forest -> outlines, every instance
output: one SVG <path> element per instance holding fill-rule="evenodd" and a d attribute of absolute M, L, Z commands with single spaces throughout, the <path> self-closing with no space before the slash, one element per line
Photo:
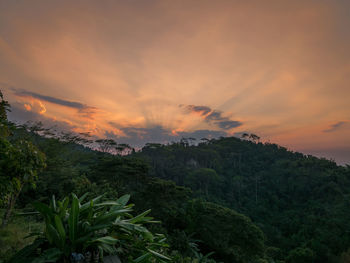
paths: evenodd
<path fill-rule="evenodd" d="M 246 134 L 243 138 L 229 137 L 196 140 L 192 138 L 184 138 L 180 141 L 166 144 L 149 143 L 137 151 L 128 145 L 108 139 L 100 139 L 92 142 L 83 134 L 58 133 L 38 125 L 16 125 L 8 121 L 7 116 L 10 106 L 0 93 L 0 212 L 1 217 L 0 240 L 0 262 L 148 262 L 211 263 L 219 262 L 236 263 L 299 263 L 350 262 L 350 166 L 339 166 L 334 161 L 294 152 L 275 144 L 259 142 L 259 136 Z"/>

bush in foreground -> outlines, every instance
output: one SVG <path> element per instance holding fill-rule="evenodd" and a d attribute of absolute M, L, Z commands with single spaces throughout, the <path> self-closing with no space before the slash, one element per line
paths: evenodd
<path fill-rule="evenodd" d="M 132 204 L 127 205 L 130 195 L 125 195 L 114 201 L 103 201 L 102 195 L 85 202 L 86 194 L 80 198 L 73 194 L 71 198 L 67 197 L 60 201 L 56 201 L 53 195 L 49 205 L 38 202 L 32 203 L 36 210 L 41 214 L 45 222 L 44 232 L 33 233 L 29 236 L 36 236 L 35 241 L 15 254 L 10 261 L 12 263 L 33 262 L 37 263 L 42 262 L 68 262 L 81 259 L 85 257 L 87 262 L 91 257 L 91 260 L 101 260 L 106 254 L 111 255 L 117 255 L 125 261 L 134 262 L 164 262 L 170 259 L 161 253 L 167 247 L 164 236 L 151 233 L 143 224 L 154 223 L 153 218 L 146 215 L 151 211 L 146 211 L 136 216 L 131 216 Z"/>

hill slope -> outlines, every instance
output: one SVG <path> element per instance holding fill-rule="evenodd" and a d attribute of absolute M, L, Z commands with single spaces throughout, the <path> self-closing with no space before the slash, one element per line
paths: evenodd
<path fill-rule="evenodd" d="M 128 156 L 116 156 L 91 150 L 72 143 L 64 143 L 54 139 L 46 139 L 29 133 L 27 137 L 34 141 L 47 157 L 47 169 L 41 173 L 35 190 L 29 187 L 23 190 L 19 204 L 24 207 L 34 200 L 45 200 L 52 194 L 61 197 L 73 191 L 79 194 L 90 192 L 94 194 L 104 193 L 111 197 L 131 192 L 133 202 L 140 211 L 151 208 L 152 215 L 163 222 L 156 230 L 166 233 L 173 248 L 186 255 L 190 255 L 192 238 L 202 240 L 199 246 L 203 254 L 214 250 L 216 259 L 226 262 L 254 262 L 259 259 L 292 262 L 338 262 L 343 258 L 346 263 L 347 250 L 350 246 L 350 171 L 349 167 L 341 167 L 331 161 L 288 151 L 284 148 L 274 144 L 264 144 L 232 138 L 224 138 L 207 141 L 193 146 L 182 142 L 169 145 L 148 144 L 141 151 Z"/>
<path fill-rule="evenodd" d="M 143 148 L 142 152 L 135 154 L 148 162 L 151 167 L 148 175 L 172 180 L 178 184 L 191 188 L 196 196 L 231 208 L 250 217 L 263 231 L 267 237 L 267 245 L 280 248 L 282 255 L 287 256 L 290 251 L 299 247 L 310 249 L 314 255 L 314 262 L 330 262 L 337 261 L 337 256 L 350 247 L 350 167 L 337 166 L 335 162 L 293 152 L 274 144 L 265 144 L 242 140 L 232 137 L 208 141 L 197 146 L 180 143 L 169 145 L 150 144 Z"/>

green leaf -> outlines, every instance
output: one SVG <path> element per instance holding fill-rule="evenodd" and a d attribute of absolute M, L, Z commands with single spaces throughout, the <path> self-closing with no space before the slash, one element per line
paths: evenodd
<path fill-rule="evenodd" d="M 89 192 L 86 192 L 86 193 L 82 195 L 79 199 L 79 201 L 80 203 L 84 201 L 87 196 L 88 196 Z"/>
<path fill-rule="evenodd" d="M 69 197 L 65 197 L 62 201 L 62 207 L 59 213 L 60 217 L 63 219 L 65 216 L 67 212 L 67 208 L 69 203 Z"/>
<path fill-rule="evenodd" d="M 150 256 L 151 258 L 151 253 L 147 252 L 149 253 L 144 253 L 146 254 L 142 255 L 134 260 L 132 261 L 135 263 L 141 263 L 146 261 L 144 260 L 147 260 Z"/>
<path fill-rule="evenodd" d="M 79 199 L 76 195 L 75 193 L 71 193 L 73 199 L 74 198 L 78 200 L 79 207 L 80 207 L 80 203 Z"/>
<path fill-rule="evenodd" d="M 90 223 L 93 216 L 93 200 L 91 200 L 90 203 L 89 211 L 88 214 L 87 219 Z"/>
<path fill-rule="evenodd" d="M 150 208 L 149 210 L 146 211 L 138 215 L 130 220 L 128 221 L 131 223 L 136 223 L 145 219 L 151 219 L 149 220 L 154 219 L 150 217 L 146 218 L 145 216 L 151 212 Z"/>
<path fill-rule="evenodd" d="M 108 244 L 102 243 L 101 243 L 97 246 L 104 251 L 105 251 L 110 254 L 116 254 L 117 252 L 116 248 L 114 247 L 116 246 L 112 246 Z"/>
<path fill-rule="evenodd" d="M 51 240 L 51 243 L 54 243 L 57 247 L 62 248 L 62 241 L 59 234 L 52 224 L 48 223 L 47 226 L 47 234 L 48 234 L 50 238 L 47 239 Z"/>
<path fill-rule="evenodd" d="M 60 237 L 63 242 L 62 246 L 64 246 L 65 241 L 66 237 L 66 233 L 62 223 L 61 218 L 57 215 L 56 214 L 54 219 L 57 231 L 59 233 Z"/>
<path fill-rule="evenodd" d="M 96 207 L 100 206 L 121 206 L 119 205 L 121 204 L 116 201 L 108 201 L 100 203 L 99 203 L 94 206 L 98 206 Z"/>
<path fill-rule="evenodd" d="M 114 220 L 116 218 L 121 214 L 128 212 L 130 210 L 125 209 L 121 209 L 119 210 L 113 211 L 100 216 L 97 218 L 96 219 L 95 223 L 97 224 L 109 222 L 112 223 Z"/>
<path fill-rule="evenodd" d="M 96 243 L 96 242 L 112 245 L 117 243 L 118 241 L 119 240 L 110 236 L 104 236 L 106 237 L 101 237 L 93 240 L 89 243 Z"/>
<path fill-rule="evenodd" d="M 56 213 L 57 209 L 56 204 L 55 195 L 52 195 L 51 201 L 51 205 L 54 213 L 55 211 Z"/>
<path fill-rule="evenodd" d="M 73 196 L 72 203 L 68 220 L 69 230 L 69 237 L 73 244 L 77 237 L 78 228 L 79 212 L 79 202 L 78 198 L 74 195 Z"/>
<path fill-rule="evenodd" d="M 171 259 L 157 252 L 150 249 L 146 249 L 155 256 L 159 258 L 167 260 L 171 260 Z"/>
<path fill-rule="evenodd" d="M 125 206 L 128 202 L 130 199 L 130 195 L 128 194 L 121 196 L 117 201 L 120 205 Z"/>
<path fill-rule="evenodd" d="M 50 223 L 53 217 L 53 213 L 51 208 L 45 204 L 38 202 L 33 202 L 32 204 L 37 211 L 43 215 L 45 219 L 47 219 Z"/>
<path fill-rule="evenodd" d="M 104 195 L 101 195 L 84 204 L 80 207 L 80 211 L 82 212 L 87 209 L 88 209 L 92 200 L 93 204 L 97 204 L 99 201 Z"/>

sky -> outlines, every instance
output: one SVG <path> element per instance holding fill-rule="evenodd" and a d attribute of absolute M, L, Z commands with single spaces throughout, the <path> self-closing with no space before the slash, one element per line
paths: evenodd
<path fill-rule="evenodd" d="M 147 142 L 166 142 L 175 141 L 182 137 L 211 138 L 222 136 L 236 136 L 244 132 L 258 134 L 263 142 L 277 143 L 291 150 L 333 159 L 340 164 L 350 163 L 350 1 L 340 0 L 250 0 L 207 0 L 91 1 L 87 0 L 65 1 L 40 1 L 0 0 L 0 88 L 13 108 L 9 118 L 14 121 L 41 121 L 48 126 L 76 132 L 88 132 L 100 138 L 109 138 L 136 146 L 141 146 Z"/>

